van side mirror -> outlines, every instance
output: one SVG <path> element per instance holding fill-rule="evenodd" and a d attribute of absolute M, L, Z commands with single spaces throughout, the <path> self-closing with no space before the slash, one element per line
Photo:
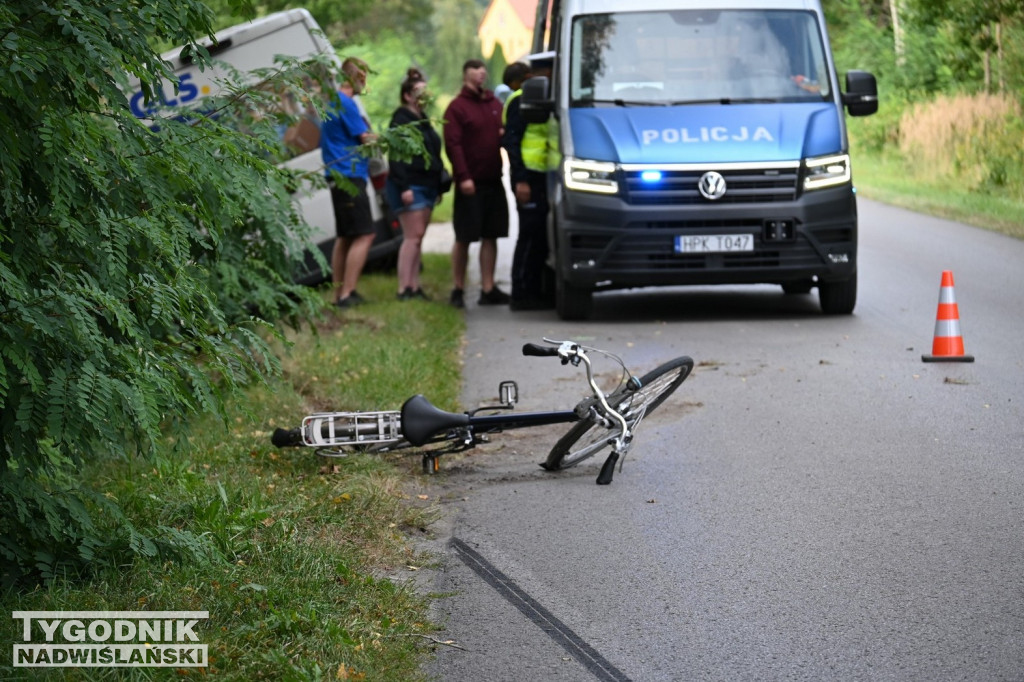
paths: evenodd
<path fill-rule="evenodd" d="M 554 111 L 554 102 L 549 97 L 549 79 L 544 76 L 537 76 L 523 81 L 520 99 L 520 114 L 527 123 L 545 123 Z"/>
<path fill-rule="evenodd" d="M 878 109 L 878 100 L 876 79 L 873 74 L 865 71 L 853 70 L 846 73 L 846 91 L 842 96 L 842 101 L 851 116 L 866 116 L 876 113 Z"/>

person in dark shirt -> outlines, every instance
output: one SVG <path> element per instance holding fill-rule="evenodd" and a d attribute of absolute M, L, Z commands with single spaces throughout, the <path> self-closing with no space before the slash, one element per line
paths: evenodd
<path fill-rule="evenodd" d="M 391 128 L 401 125 L 414 124 L 420 132 L 428 158 L 418 155 L 407 161 L 391 160 L 386 188 L 389 205 L 397 215 L 403 231 L 403 240 L 399 253 L 397 270 L 399 299 L 428 298 L 420 285 L 421 256 L 422 242 L 431 218 L 432 211 L 440 195 L 440 184 L 443 165 L 441 158 L 441 140 L 423 109 L 427 96 L 427 83 L 419 70 L 411 67 L 400 87 L 401 105 L 394 111 L 390 123 Z"/>
<path fill-rule="evenodd" d="M 487 75 L 486 67 L 481 60 L 469 60 L 463 66 L 463 88 L 445 111 L 444 143 L 452 168 L 455 190 L 453 218 L 455 241 L 452 252 L 453 285 L 450 302 L 457 307 L 464 307 L 464 291 L 470 244 L 480 240 L 479 256 L 481 281 L 480 305 L 508 304 L 509 296 L 496 286 L 497 239 L 508 236 L 508 208 L 502 178 L 501 140 L 502 136 L 502 104 L 485 85 Z"/>

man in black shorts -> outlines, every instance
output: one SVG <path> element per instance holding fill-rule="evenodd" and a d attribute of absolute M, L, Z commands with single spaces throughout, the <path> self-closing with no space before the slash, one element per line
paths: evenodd
<path fill-rule="evenodd" d="M 470 243 L 480 241 L 481 294 L 478 301 L 480 305 L 508 304 L 509 296 L 496 286 L 494 277 L 497 258 L 497 239 L 508 236 L 508 208 L 502 178 L 501 140 L 503 131 L 501 102 L 484 85 L 488 74 L 482 60 L 469 60 L 464 65 L 462 90 L 445 111 L 444 141 L 448 157 L 452 164 L 455 188 L 453 221 L 455 232 L 455 241 L 452 252 L 453 284 L 451 303 L 457 307 L 464 307 L 464 290 Z"/>
<path fill-rule="evenodd" d="M 374 225 L 366 186 L 369 178 L 369 160 L 359 153 L 358 146 L 372 140 L 374 135 L 363 118 L 353 97 L 361 92 L 365 84 L 367 68 L 360 60 L 348 58 L 341 67 L 346 79 L 335 93 L 321 127 L 321 151 L 326 170 L 336 222 L 336 238 L 331 261 L 336 304 L 343 309 L 364 301 L 355 289 L 374 240 Z M 353 196 L 346 187 L 336 186 L 335 172 L 356 187 L 357 192 Z"/>

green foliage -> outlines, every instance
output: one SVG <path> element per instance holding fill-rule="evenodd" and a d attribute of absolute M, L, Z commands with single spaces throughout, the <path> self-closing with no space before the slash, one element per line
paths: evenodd
<path fill-rule="evenodd" d="M 891 30 L 881 28 L 867 15 L 848 6 L 858 4 L 854 1 L 843 3 L 846 7 L 842 13 L 837 10 L 828 13 L 829 31 L 833 53 L 840 78 L 847 71 L 854 69 L 865 70 L 874 73 L 880 82 L 886 83 L 895 69 L 895 60 Z"/>
<path fill-rule="evenodd" d="M 385 13 L 393 4 L 383 1 L 375 11 L 387 19 L 372 32 L 325 28 L 325 32 L 338 44 L 346 43 L 341 50 L 345 56 L 358 56 L 366 61 L 374 72 L 369 82 L 370 90 L 363 98 L 374 124 L 386 126 L 392 112 L 399 104 L 398 87 L 408 68 L 414 65 L 423 72 L 435 97 L 442 99 L 458 92 L 462 83 L 462 65 L 467 59 L 482 58 L 476 28 L 483 12 L 473 0 L 443 0 L 432 5 L 429 14 L 417 14 L 413 22 L 409 14 L 397 12 Z"/>
<path fill-rule="evenodd" d="M 467 59 L 483 59 L 480 43 L 476 30 L 484 11 L 475 0 L 446 0 L 436 6 L 434 14 L 434 48 L 430 53 L 428 64 L 429 72 L 432 76 L 432 86 L 436 92 L 457 93 L 462 87 L 462 67 Z M 500 75 L 490 74 L 491 87 L 500 80 Z"/>
<path fill-rule="evenodd" d="M 83 461 L 149 452 L 165 430 L 190 413 L 221 411 L 238 390 L 277 368 L 259 330 L 282 318 L 299 319 L 314 315 L 320 299 L 290 283 L 292 260 L 306 233 L 286 188 L 295 179 L 275 167 L 272 121 L 240 133 L 231 108 L 244 108 L 245 99 L 236 95 L 212 105 L 221 116 L 164 121 L 154 130 L 132 116 L 124 92 L 133 76 L 149 101 L 157 101 L 160 82 L 171 77 L 149 41 L 187 44 L 211 32 L 211 14 L 199 0 L 74 0 L 47 7 L 31 0 L 15 0 L 0 7 L 0 127 L 18 133 L 0 138 L 0 514 L 0 549 L 6 582 L 24 575 L 50 577 L 126 551 L 150 556 L 160 548 L 118 514 L 101 497 L 76 487 L 75 472 Z M 102 526 L 94 520 L 101 505 L 108 509 Z"/>
<path fill-rule="evenodd" d="M 992 89 L 997 89 L 1001 79 L 1005 91 L 1019 90 L 1024 84 L 1024 72 L 1019 67 L 1024 57 L 1024 5 L 1017 0 L 990 0 L 966 3 L 955 0 L 905 0 L 897 5 L 903 43 L 903 55 L 896 54 L 891 3 L 874 0 L 832 0 L 824 4 L 840 72 L 850 68 L 868 69 L 890 86 L 916 93 L 978 92 L 984 87 L 984 67 L 987 54 L 993 72 Z"/>
<path fill-rule="evenodd" d="M 988 0 L 971 4 L 948 0 L 907 0 L 896 5 L 902 36 L 902 52 L 897 55 L 893 27 L 893 5 L 872 0 L 831 0 L 825 4 L 839 74 L 853 68 L 873 71 L 879 82 L 880 110 L 874 117 L 848 119 L 852 148 L 901 166 L 907 175 L 923 183 L 955 182 L 978 193 L 993 192 L 1002 197 L 1022 197 L 1020 179 L 1024 174 L 1024 160 L 1020 152 L 1021 113 L 1004 114 L 991 111 L 985 92 L 1011 93 L 1019 101 L 1024 78 L 1024 6 L 1017 0 Z M 972 127 L 965 122 L 985 119 L 985 124 Z"/>
<path fill-rule="evenodd" d="M 984 170 L 984 181 L 980 184 L 981 193 L 992 195 L 1003 195 L 1024 203 L 1024 149 L 1021 145 L 1007 144 L 1007 140 L 1024 140 L 1024 118 L 1018 114 L 1005 120 L 1001 128 L 989 127 L 982 129 L 974 139 L 964 145 L 963 150 L 968 153 L 967 163 L 981 165 Z"/>
<path fill-rule="evenodd" d="M 907 93 L 887 86 L 883 81 L 879 86 L 879 97 L 881 104 L 877 113 L 867 117 L 848 118 L 847 123 L 852 153 L 856 156 L 862 151 L 868 151 L 875 154 L 898 153 L 899 145 L 900 121 L 909 102 Z"/>
<path fill-rule="evenodd" d="M 374 38 L 382 33 L 397 32 L 409 41 L 429 44 L 432 40 L 431 29 L 431 17 L 434 10 L 432 0 L 349 0 L 342 2 L 330 0 L 266 0 L 259 4 L 260 15 L 293 8 L 305 8 L 310 12 L 331 40 L 336 44 L 359 42 Z M 214 10 L 219 20 L 217 24 L 218 28 L 231 25 L 246 17 L 226 6 L 238 0 L 210 0 L 206 3 Z"/>
<path fill-rule="evenodd" d="M 494 50 L 491 56 L 487 61 L 487 69 L 492 88 L 502 82 L 504 72 L 508 64 L 502 45 L 496 42 Z"/>
<path fill-rule="evenodd" d="M 434 3 L 430 0 L 382 0 L 371 4 L 364 14 L 350 23 L 346 32 L 350 39 L 373 40 L 378 36 L 393 32 L 403 36 L 406 40 L 422 48 L 430 46 L 433 39 L 431 20 L 434 12 Z"/>
<path fill-rule="evenodd" d="M 435 88 L 435 80 L 425 65 L 426 56 L 418 45 L 412 43 L 395 33 L 389 32 L 380 35 L 372 41 L 347 45 L 342 50 L 344 56 L 354 56 L 364 60 L 370 66 L 371 72 L 367 84 L 367 90 L 361 97 L 375 130 L 386 130 L 392 114 L 396 108 L 401 106 L 399 88 L 410 66 L 418 68 L 427 79 L 429 88 L 433 92 Z"/>
<path fill-rule="evenodd" d="M 372 302 L 357 309 L 326 314 L 314 326 L 289 331 L 289 352 L 283 356 L 284 376 L 244 391 L 223 419 L 200 415 L 187 438 L 162 438 L 153 457 L 88 462 L 75 475 L 84 487 L 102 489 L 111 508 L 114 504 L 140 528 L 155 529 L 150 546 L 141 545 L 132 563 L 98 565 L 86 581 L 55 577 L 45 588 L 0 592 L 0 610 L 205 610 L 211 616 L 195 629 L 201 643 L 208 645 L 211 665 L 204 671 L 217 680 L 418 680 L 434 634 L 425 601 L 405 579 L 432 558 L 419 555 L 407 542 L 437 517 L 436 499 L 419 497 L 428 492 L 416 454 L 386 456 L 354 455 L 341 459 L 321 459 L 306 449 L 274 449 L 268 437 L 275 426 L 296 427 L 304 414 L 327 406 L 369 407 L 371 401 L 393 409 L 409 395 L 410 385 L 456 410 L 459 393 L 458 369 L 465 316 L 444 302 L 396 302 L 394 275 L 374 272 L 361 279 L 360 288 Z M 451 264 L 444 254 L 424 254 L 423 286 L 430 292 L 448 292 Z M 62 671 L 59 679 L 135 679 L 139 677 L 87 669 Z M 18 641 L 21 622 L 0 618 L 0 642 Z M 0 679 L 25 679 L 25 668 L 14 669 L 7 655 L 0 663 Z M 151 668 L 143 679 L 182 680 L 182 670 Z"/>

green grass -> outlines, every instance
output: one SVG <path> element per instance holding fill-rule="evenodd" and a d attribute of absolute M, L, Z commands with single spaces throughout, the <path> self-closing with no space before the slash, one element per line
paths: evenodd
<path fill-rule="evenodd" d="M 285 377 L 306 400 L 309 408 L 316 410 L 393 409 L 410 394 L 410 388 L 428 395 L 435 404 L 451 409 L 457 408 L 461 378 L 459 360 L 463 316 L 447 304 L 447 293 L 450 288 L 450 261 L 447 255 L 425 254 L 424 287 L 432 301 L 397 301 L 395 275 L 363 276 L 358 291 L 372 303 L 331 316 L 317 327 L 317 335 L 302 333 L 288 335 L 293 347 L 281 353 Z"/>
<path fill-rule="evenodd" d="M 899 159 L 859 152 L 854 155 L 854 175 L 859 195 L 870 199 L 1000 232 L 1024 240 L 1024 204 L 1000 195 L 986 195 L 967 192 L 955 183 L 916 178 Z"/>
<path fill-rule="evenodd" d="M 464 327 L 462 314 L 442 302 L 394 301 L 394 275 L 370 275 L 360 283 L 360 292 L 374 303 L 350 311 L 328 311 L 315 330 L 290 334 L 291 346 L 281 350 L 285 373 L 269 386 L 251 389 L 225 423 L 211 418 L 192 425 L 190 438 L 170 439 L 153 459 L 102 463 L 83 471 L 84 482 L 118 500 L 138 528 L 164 527 L 193 534 L 196 556 L 137 559 L 128 566 L 100 566 L 88 582 L 59 582 L 30 591 L 3 595 L 3 610 L 203 610 L 211 616 L 197 631 L 201 643 L 208 645 L 211 665 L 207 670 L 70 668 L 64 670 L 8 668 L 10 647 L 0 660 L 0 679 L 179 679 L 208 674 L 224 680 L 417 680 L 432 628 L 426 617 L 427 602 L 403 578 L 431 558 L 416 555 L 408 543 L 409 533 L 420 533 L 438 514 L 432 500 L 423 500 L 409 471 L 419 462 L 368 456 L 323 460 L 304 450 L 277 451 L 268 442 L 274 426 L 295 426 L 310 409 L 397 408 L 413 386 L 441 404 L 456 406 L 459 389 L 459 353 Z M 425 259 L 424 281 L 427 289 L 446 291 L 449 278 L 447 257 L 431 255 Z M 13 619 L 0 619 L 0 641 L 12 643 L 20 636 Z"/>
<path fill-rule="evenodd" d="M 441 202 L 435 207 L 431 217 L 431 223 L 451 222 L 453 211 L 453 195 L 454 189 L 442 196 Z"/>

